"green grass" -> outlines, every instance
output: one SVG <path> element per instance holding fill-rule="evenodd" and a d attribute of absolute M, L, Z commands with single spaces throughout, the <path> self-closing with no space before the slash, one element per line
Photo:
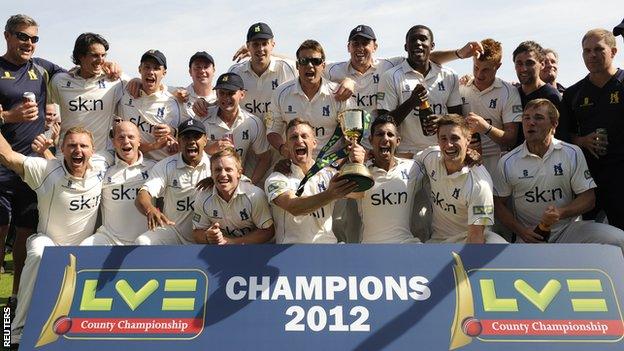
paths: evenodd
<path fill-rule="evenodd" d="M 8 253 L 5 255 L 6 269 L 5 269 L 6 273 L 0 274 L 0 305 L 5 305 L 12 292 L 13 274 L 13 260 L 12 253 Z"/>

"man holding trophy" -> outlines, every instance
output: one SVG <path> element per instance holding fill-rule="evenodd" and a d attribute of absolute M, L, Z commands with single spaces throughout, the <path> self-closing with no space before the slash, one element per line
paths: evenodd
<path fill-rule="evenodd" d="M 362 191 L 372 184 L 372 180 L 367 178 L 366 169 L 363 165 L 366 151 L 357 142 L 357 134 L 351 133 L 352 127 L 343 125 L 347 135 L 351 135 L 352 141 L 347 147 L 349 158 L 353 163 L 347 165 L 348 172 L 338 173 L 336 169 L 328 166 L 334 161 L 347 155 L 345 150 L 325 154 L 342 136 L 335 134 L 319 153 L 319 157 L 315 160 L 312 155 L 317 146 L 317 141 L 314 128 L 310 123 L 299 118 L 295 118 L 286 125 L 286 141 L 283 147 L 291 162 L 289 175 L 273 172 L 267 179 L 265 188 L 275 220 L 275 243 L 336 243 L 337 240 L 332 230 L 332 214 L 335 201 L 346 196 L 354 196 L 351 192 Z M 360 134 L 367 121 L 359 120 Z M 360 173 L 360 167 L 364 167 L 364 173 Z M 346 118 L 350 121 L 355 118 Z M 360 113 L 361 118 L 364 114 Z"/>

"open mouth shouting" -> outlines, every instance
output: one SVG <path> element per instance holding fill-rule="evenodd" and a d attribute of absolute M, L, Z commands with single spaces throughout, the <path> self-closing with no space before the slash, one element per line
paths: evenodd
<path fill-rule="evenodd" d="M 198 149 L 197 145 L 190 145 L 185 148 L 185 152 L 188 157 L 193 159 L 198 157 L 200 152 L 199 147 Z"/>

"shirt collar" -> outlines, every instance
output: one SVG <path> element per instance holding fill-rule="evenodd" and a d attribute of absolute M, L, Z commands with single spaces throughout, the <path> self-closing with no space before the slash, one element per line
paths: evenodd
<path fill-rule="evenodd" d="M 143 164 L 143 155 L 141 151 L 137 151 L 139 152 L 139 156 L 137 160 L 137 161 L 132 164 L 127 164 L 124 160 L 120 158 L 116 152 L 114 154 L 115 160 L 115 164 L 117 165 L 121 165 L 125 167 L 129 167 L 141 165 Z"/>
<path fill-rule="evenodd" d="M 482 93 L 482 94 L 490 91 L 496 88 L 500 88 L 503 87 L 503 83 L 500 79 L 496 77 L 493 83 L 488 87 L 482 91 L 479 90 L 474 84 L 474 77 L 470 79 L 466 85 L 467 86 L 472 88 L 476 92 Z"/>
<path fill-rule="evenodd" d="M 318 93 L 317 91 L 317 96 L 318 94 L 322 94 L 327 96 L 331 96 L 332 94 L 331 87 L 330 89 L 329 85 L 325 79 L 325 78 L 321 77 L 320 87 Z M 296 78 L 296 84 L 295 89 L 296 87 L 295 93 L 300 94 L 298 95 L 306 96 L 306 95 L 303 91 L 300 83 L 299 78 Z"/>
<path fill-rule="evenodd" d="M 562 149 L 563 146 L 561 141 L 553 137 L 547 151 L 546 152 L 542 158 L 544 159 L 548 157 L 553 151 L 553 150 L 557 150 Z M 534 154 L 529 151 L 528 148 L 526 141 L 522 144 L 521 152 L 520 150 L 519 156 L 523 158 L 526 157 L 536 157 L 538 156 Z"/>

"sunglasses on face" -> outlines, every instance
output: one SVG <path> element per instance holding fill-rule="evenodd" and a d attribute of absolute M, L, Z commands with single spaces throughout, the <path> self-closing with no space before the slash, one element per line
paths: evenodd
<path fill-rule="evenodd" d="M 305 66 L 309 64 L 310 63 L 312 63 L 313 66 L 318 66 L 322 64 L 323 62 L 323 58 L 313 57 L 303 57 L 298 59 L 298 63 L 301 65 Z"/>
<path fill-rule="evenodd" d="M 12 34 L 16 36 L 18 40 L 23 41 L 21 42 L 26 42 L 30 40 L 33 44 L 37 43 L 39 41 L 39 37 L 37 36 L 29 36 L 28 34 L 21 32 L 12 32 Z"/>

